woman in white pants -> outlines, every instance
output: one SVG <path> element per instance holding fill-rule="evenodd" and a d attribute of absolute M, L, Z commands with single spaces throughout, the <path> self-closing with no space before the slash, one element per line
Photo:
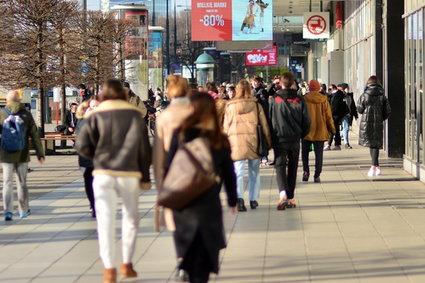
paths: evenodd
<path fill-rule="evenodd" d="M 117 283 L 117 272 L 115 266 L 115 220 L 118 198 L 118 194 L 122 199 L 122 249 L 123 259 L 121 267 L 121 275 L 122 279 L 137 277 L 137 273 L 133 268 L 132 259 L 135 248 L 139 221 L 138 210 L 138 202 L 139 190 L 141 186 L 146 188 L 150 187 L 149 168 L 151 161 L 151 152 L 145 123 L 143 119 L 143 113 L 137 108 L 128 103 L 126 94 L 119 80 L 112 79 L 105 83 L 101 98 L 101 104 L 93 111 L 89 113 L 87 120 L 82 128 L 77 140 L 76 147 L 79 154 L 86 158 L 93 160 L 94 166 L 93 177 L 94 175 L 93 188 L 94 192 L 100 253 L 104 266 L 103 283 Z"/>

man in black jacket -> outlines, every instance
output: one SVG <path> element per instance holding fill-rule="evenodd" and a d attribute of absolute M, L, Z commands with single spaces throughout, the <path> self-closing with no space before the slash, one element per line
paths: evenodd
<path fill-rule="evenodd" d="M 272 127 L 272 136 L 275 155 L 275 166 L 277 178 L 277 182 L 279 187 L 279 200 L 277 210 L 283 210 L 295 207 L 294 194 L 296 183 L 297 172 L 300 148 L 300 139 L 305 137 L 308 134 L 310 126 L 310 118 L 307 106 L 301 97 L 297 96 L 297 90 L 291 88 L 295 82 L 293 73 L 287 73 L 282 76 L 281 83 L 282 89 L 277 92 L 270 101 L 270 116 Z"/>
<path fill-rule="evenodd" d="M 349 114 L 349 110 L 344 100 L 345 95 L 343 91 L 339 89 L 334 84 L 330 86 L 332 89 L 331 98 L 331 102 L 330 100 L 332 114 L 336 131 L 335 135 L 331 134 L 328 144 L 324 149 L 326 151 L 331 150 L 332 143 L 335 138 L 335 145 L 333 150 L 341 150 L 341 144 L 340 127 L 342 119 L 348 114 Z"/>

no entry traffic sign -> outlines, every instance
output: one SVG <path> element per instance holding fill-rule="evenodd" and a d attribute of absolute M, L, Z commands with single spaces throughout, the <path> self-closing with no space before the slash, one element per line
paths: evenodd
<path fill-rule="evenodd" d="M 329 13 L 305 13 L 304 16 L 303 37 L 307 39 L 316 39 L 329 38 Z"/>

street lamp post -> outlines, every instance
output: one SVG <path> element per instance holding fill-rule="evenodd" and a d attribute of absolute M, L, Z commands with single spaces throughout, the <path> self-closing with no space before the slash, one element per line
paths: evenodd
<path fill-rule="evenodd" d="M 167 13 L 166 22 L 166 64 L 167 74 L 171 73 L 170 72 L 170 47 L 169 49 L 170 41 L 170 31 L 169 16 L 168 18 L 169 12 L 169 0 L 166 0 L 166 15 Z"/>
<path fill-rule="evenodd" d="M 176 0 L 174 0 L 174 56 L 176 63 L 177 61 L 177 21 L 176 4 Z"/>

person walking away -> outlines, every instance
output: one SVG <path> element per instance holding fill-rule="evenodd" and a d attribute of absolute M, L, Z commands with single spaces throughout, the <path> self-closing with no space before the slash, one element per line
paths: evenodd
<path fill-rule="evenodd" d="M 342 119 L 348 114 L 349 114 L 349 110 L 347 105 L 344 101 L 344 97 L 345 97 L 344 93 L 340 90 L 334 85 L 331 85 L 332 89 L 331 100 L 330 105 L 331 103 L 331 109 L 334 121 L 335 129 L 336 129 L 335 134 L 331 134 L 329 139 L 328 144 L 324 149 L 326 151 L 330 150 L 333 142 L 335 139 L 335 145 L 332 150 L 341 150 L 341 144 L 340 127 Z"/>
<path fill-rule="evenodd" d="M 194 111 L 182 124 L 173 136 L 166 164 L 166 172 L 170 167 L 171 163 L 180 145 L 194 140 L 200 137 L 205 139 L 206 143 L 210 145 L 213 162 L 214 172 L 221 180 L 195 199 L 182 209 L 173 211 L 176 228 L 174 235 L 177 254 L 181 259 L 179 267 L 188 272 L 190 283 L 205 283 L 209 281 L 210 272 L 219 273 L 219 251 L 226 246 L 223 227 L 223 220 L 221 203 L 219 194 L 223 183 L 226 190 L 228 204 L 232 213 L 236 213 L 237 196 L 236 191 L 236 179 L 230 153 L 230 146 L 219 125 L 213 99 L 206 93 L 199 93 L 191 96 L 191 103 Z"/>
<path fill-rule="evenodd" d="M 377 176 L 381 175 L 381 168 L 379 162 L 379 151 L 383 145 L 383 137 L 384 121 L 388 119 L 391 113 L 391 108 L 387 98 L 384 94 L 384 90 L 376 76 L 371 76 L 368 80 L 364 93 L 360 97 L 358 101 L 357 108 L 358 113 L 361 114 L 359 144 L 362 146 L 370 148 L 370 153 L 372 160 L 372 165 L 368 173 L 369 177 Z"/>
<path fill-rule="evenodd" d="M 170 105 L 156 118 L 156 129 L 153 153 L 153 164 L 156 188 L 160 188 L 161 186 L 164 174 L 164 166 L 168 152 L 169 152 L 172 137 L 175 130 L 179 128 L 185 119 L 190 115 L 192 110 L 189 99 L 187 97 L 190 92 L 189 86 L 187 82 L 183 77 L 176 75 L 169 75 L 167 78 L 167 93 L 171 101 Z M 169 231 L 175 231 L 174 219 L 172 211 L 169 209 L 163 209 L 159 207 L 156 207 L 155 214 L 155 222 L 156 230 L 159 231 L 161 224 L 165 225 Z M 182 270 L 177 270 L 177 279 L 181 280 L 185 280 L 187 276 Z"/>
<path fill-rule="evenodd" d="M 300 148 L 300 139 L 304 138 L 309 132 L 310 124 L 310 118 L 307 106 L 301 97 L 297 95 L 297 90 L 293 87 L 295 83 L 294 75 L 291 73 L 286 73 L 282 76 L 281 83 L 282 89 L 276 93 L 270 103 L 270 116 L 272 124 L 272 134 L 275 157 L 275 167 L 279 192 L 278 210 L 297 207 L 294 199 Z"/>
<path fill-rule="evenodd" d="M 206 87 L 208 93 L 214 100 L 219 98 L 218 94 L 218 90 L 215 83 L 213 82 L 207 82 Z"/>
<path fill-rule="evenodd" d="M 313 145 L 315 156 L 315 164 L 314 183 L 321 183 L 320 176 L 322 171 L 324 142 L 328 140 L 330 135 L 335 133 L 335 127 L 329 103 L 327 97 L 321 93 L 321 86 L 317 80 L 310 80 L 309 87 L 310 92 L 305 95 L 304 98 L 308 108 L 310 116 L 310 129 L 308 134 L 302 141 L 303 181 L 307 183 L 310 175 L 309 160 L 309 154 Z"/>
<path fill-rule="evenodd" d="M 130 83 L 128 82 L 124 82 L 123 85 L 125 91 L 127 96 L 127 101 L 134 106 L 140 109 L 141 112 L 143 116 L 143 118 L 145 118 L 147 114 L 147 109 L 141 98 L 132 91 L 130 87 Z"/>
<path fill-rule="evenodd" d="M 95 205 L 93 187 L 93 174 L 94 166 L 92 161 L 83 157 L 79 154 L 78 161 L 79 167 L 83 169 L 84 184 L 85 188 L 86 195 L 90 205 L 90 211 L 93 218 L 96 218 Z M 77 137 L 82 127 L 85 122 L 85 115 L 89 113 L 97 108 L 99 104 L 97 97 L 93 96 L 91 100 L 85 101 L 78 106 L 77 111 L 77 124 L 75 130 Z"/>
<path fill-rule="evenodd" d="M 347 149 L 352 149 L 352 146 L 350 145 L 349 136 L 349 132 L 351 125 L 352 127 L 353 118 L 358 119 L 358 114 L 356 105 L 354 101 L 353 95 L 354 94 L 349 92 L 349 85 L 345 83 L 341 85 L 342 90 L 344 93 L 344 101 L 346 104 L 350 112 L 345 116 L 343 118 L 341 122 L 342 126 L 342 135 L 344 139 L 345 147 Z"/>
<path fill-rule="evenodd" d="M 28 189 L 26 180 L 27 176 L 28 162 L 30 161 L 29 146 L 29 138 L 31 138 L 39 163 L 43 164 L 45 160 L 45 156 L 39 135 L 38 129 L 30 112 L 26 110 L 24 104 L 21 104 L 18 92 L 14 91 L 9 91 L 6 98 L 6 105 L 4 109 L 0 111 L 0 124 L 2 137 L 0 147 L 0 159 L 2 164 L 3 176 L 3 197 L 4 217 L 5 221 L 12 221 L 14 209 L 13 178 L 14 172 L 16 175 L 16 181 L 18 201 L 18 209 L 20 218 L 27 218 L 30 214 Z"/>
<path fill-rule="evenodd" d="M 250 84 L 245 80 L 241 80 L 236 87 L 236 94 L 235 98 L 227 103 L 225 111 L 223 126 L 224 133 L 226 133 L 230 142 L 233 161 L 237 178 L 238 206 L 238 211 L 246 211 L 244 200 L 244 172 L 245 166 L 248 160 L 249 186 L 249 197 L 251 210 L 258 208 L 258 200 L 260 193 L 260 176 L 259 172 L 261 157 L 257 151 L 259 140 L 256 126 L 261 125 L 268 147 L 271 148 L 271 136 L 266 117 L 262 108 L 257 99 L 253 97 Z"/>
<path fill-rule="evenodd" d="M 271 122 L 270 124 L 269 105 L 269 95 L 264 85 L 262 78 L 256 75 L 252 78 L 251 83 L 251 85 L 253 89 L 254 98 L 255 97 L 262 107 L 266 117 L 269 129 L 270 129 Z M 268 155 L 262 157 L 262 163 L 265 164 L 268 162 Z"/>
<path fill-rule="evenodd" d="M 124 89 L 120 81 L 115 79 L 110 79 L 104 84 L 103 91 L 100 97 L 101 103 L 97 108 L 89 113 L 87 119 L 78 136 L 76 147 L 78 153 L 85 158 L 93 160 L 94 168 L 93 174 L 94 178 L 93 185 L 97 222 L 97 227 L 99 242 L 100 256 L 104 265 L 103 283 L 117 283 L 117 272 L 115 266 L 115 229 L 118 195 L 122 197 L 122 250 L 123 260 L 121 266 L 121 275 L 123 279 L 137 277 L 137 273 L 133 268 L 132 260 L 135 249 L 139 221 L 138 208 L 138 198 L 140 188 L 148 189 L 150 185 L 149 169 L 151 162 L 151 153 L 146 126 L 141 110 L 127 102 L 127 97 Z"/>

